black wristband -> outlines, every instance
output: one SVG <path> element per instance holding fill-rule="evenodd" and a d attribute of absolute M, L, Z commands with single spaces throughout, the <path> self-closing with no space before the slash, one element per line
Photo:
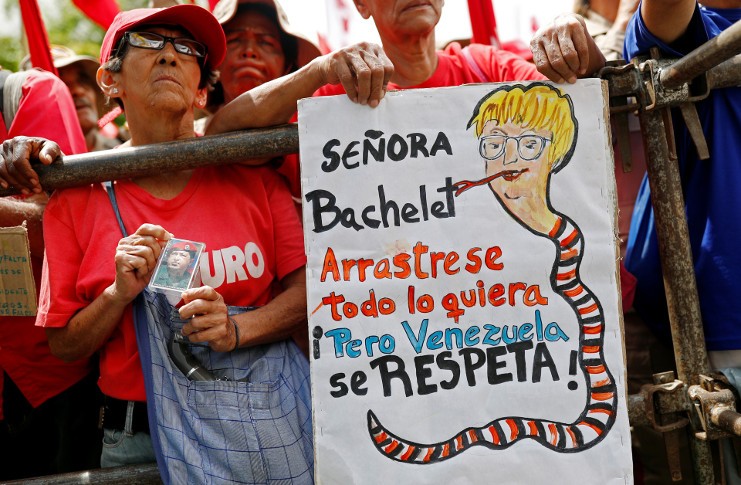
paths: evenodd
<path fill-rule="evenodd" d="M 236 337 L 236 342 L 234 347 L 232 351 L 236 350 L 239 346 L 240 341 L 240 337 L 239 328 L 235 320 L 230 316 L 229 315 L 229 320 L 233 323 L 235 331 Z"/>

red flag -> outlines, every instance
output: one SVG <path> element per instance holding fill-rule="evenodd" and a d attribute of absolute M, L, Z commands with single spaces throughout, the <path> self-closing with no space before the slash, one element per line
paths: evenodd
<path fill-rule="evenodd" d="M 327 28 L 324 39 L 327 48 L 331 47 L 334 49 L 341 48 L 352 43 L 352 37 L 351 33 L 359 18 L 356 14 L 353 2 L 349 0 L 325 0 L 325 8 L 327 23 Z M 320 45 L 320 50 L 326 47 Z"/>
<path fill-rule="evenodd" d="M 73 4 L 79 8 L 86 16 L 105 30 L 107 30 L 115 17 L 121 11 L 115 0 L 72 0 Z"/>
<path fill-rule="evenodd" d="M 49 40 L 36 0 L 19 0 L 21 14 L 28 43 L 31 62 L 33 66 L 43 69 L 58 75 L 56 68 L 54 67 L 52 58 L 50 53 Z"/>
<path fill-rule="evenodd" d="M 331 48 L 327 38 L 326 36 L 320 33 L 317 33 L 319 48 L 322 54 L 326 54 L 331 53 L 333 49 Z"/>
<path fill-rule="evenodd" d="M 539 25 L 536 17 L 532 15 L 531 20 L 531 29 L 534 34 L 539 28 Z"/>
<path fill-rule="evenodd" d="M 496 28 L 496 23 L 492 0 L 468 0 L 469 13 L 471 21 L 473 35 L 472 42 L 481 44 L 492 45 L 500 48 L 500 44 Z"/>

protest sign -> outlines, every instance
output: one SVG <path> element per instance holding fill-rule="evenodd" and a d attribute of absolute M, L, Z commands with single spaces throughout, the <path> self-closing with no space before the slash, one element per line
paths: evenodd
<path fill-rule="evenodd" d="M 27 231 L 25 225 L 0 229 L 0 316 L 35 316 L 37 311 L 36 300 L 36 290 L 32 268 Z"/>
<path fill-rule="evenodd" d="M 310 335 L 312 339 L 312 384 L 317 482 L 321 484 L 436 483 L 632 483 L 630 440 L 626 405 L 616 235 L 616 199 L 605 84 L 595 79 L 568 85 L 532 82 L 390 92 L 376 109 L 353 104 L 344 97 L 306 99 L 298 104 Z"/>

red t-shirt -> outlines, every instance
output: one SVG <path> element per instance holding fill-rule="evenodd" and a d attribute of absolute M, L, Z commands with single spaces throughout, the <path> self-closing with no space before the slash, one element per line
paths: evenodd
<path fill-rule="evenodd" d="M 269 168 L 234 165 L 196 169 L 184 190 L 172 200 L 157 199 L 130 181 L 116 182 L 116 193 L 121 215 L 128 232 L 132 233 L 143 223 L 159 224 L 176 237 L 206 243 L 200 266 L 202 282 L 218 290 L 228 305 L 262 306 L 271 300 L 274 283 L 305 264 L 302 230 L 289 193 L 282 178 Z M 114 250 L 122 236 L 107 194 L 102 184 L 57 191 L 48 204 L 44 219 L 44 228 L 47 245 L 37 325 L 63 328 L 77 311 L 87 306 L 115 280 Z M 123 400 L 146 400 L 142 373 L 133 324 L 133 313 L 129 306 L 115 331 L 100 350 L 100 387 L 104 394 Z"/>
<path fill-rule="evenodd" d="M 2 371 L 7 373 L 32 406 L 36 407 L 78 382 L 90 371 L 89 360 L 84 360 L 67 364 L 51 355 L 44 329 L 33 326 L 35 317 L 16 317 L 0 316 L 0 419 L 3 419 L 2 408 Z M 46 71 L 30 71 L 22 87 L 22 94 L 17 112 L 9 131 L 0 116 L 0 142 L 18 135 L 43 137 L 56 141 L 65 154 L 86 153 L 86 147 L 72 98 L 65 84 L 57 77 Z M 39 289 L 42 263 L 41 259 L 31 258 L 38 293 Z"/>
<path fill-rule="evenodd" d="M 538 72 L 535 65 L 510 52 L 497 49 L 491 46 L 476 44 L 472 44 L 466 49 L 470 54 L 475 66 L 468 61 L 459 43 L 452 43 L 443 51 L 438 51 L 438 66 L 433 75 L 424 82 L 416 86 L 402 87 L 392 83 L 388 83 L 388 90 L 396 90 L 458 86 L 463 84 L 487 82 L 505 82 L 527 80 L 539 80 L 546 79 L 544 75 Z M 336 95 L 345 93 L 343 86 L 339 85 L 327 85 L 317 90 L 314 96 Z M 479 76 L 478 69 L 485 77 Z"/>
<path fill-rule="evenodd" d="M 443 51 L 437 51 L 438 66 L 433 75 L 424 82 L 416 86 L 402 87 L 392 83 L 388 83 L 388 90 L 397 90 L 457 86 L 471 83 L 494 82 L 504 82 L 524 80 L 536 80 L 547 79 L 536 68 L 533 64 L 510 52 L 496 49 L 491 46 L 477 44 L 473 44 L 468 47 L 472 60 L 478 68 L 474 67 L 467 59 L 458 43 L 452 43 Z M 286 157 L 279 171 L 288 178 L 293 197 L 301 198 L 300 172 L 298 155 L 291 155 Z M 326 85 L 315 92 L 313 96 L 345 95 L 342 84 L 337 85 Z M 485 76 L 480 76 L 479 71 Z"/>

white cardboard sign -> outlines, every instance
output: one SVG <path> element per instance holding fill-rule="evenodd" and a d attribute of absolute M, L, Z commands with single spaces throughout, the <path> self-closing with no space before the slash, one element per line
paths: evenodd
<path fill-rule="evenodd" d="M 616 199 L 605 86 L 598 80 L 584 80 L 572 85 L 529 82 L 390 92 L 376 109 L 353 104 L 343 96 L 301 100 L 299 108 L 305 238 L 308 258 L 307 273 L 317 483 L 324 484 L 587 483 L 632 484 L 629 425 L 626 404 L 616 237 Z"/>

